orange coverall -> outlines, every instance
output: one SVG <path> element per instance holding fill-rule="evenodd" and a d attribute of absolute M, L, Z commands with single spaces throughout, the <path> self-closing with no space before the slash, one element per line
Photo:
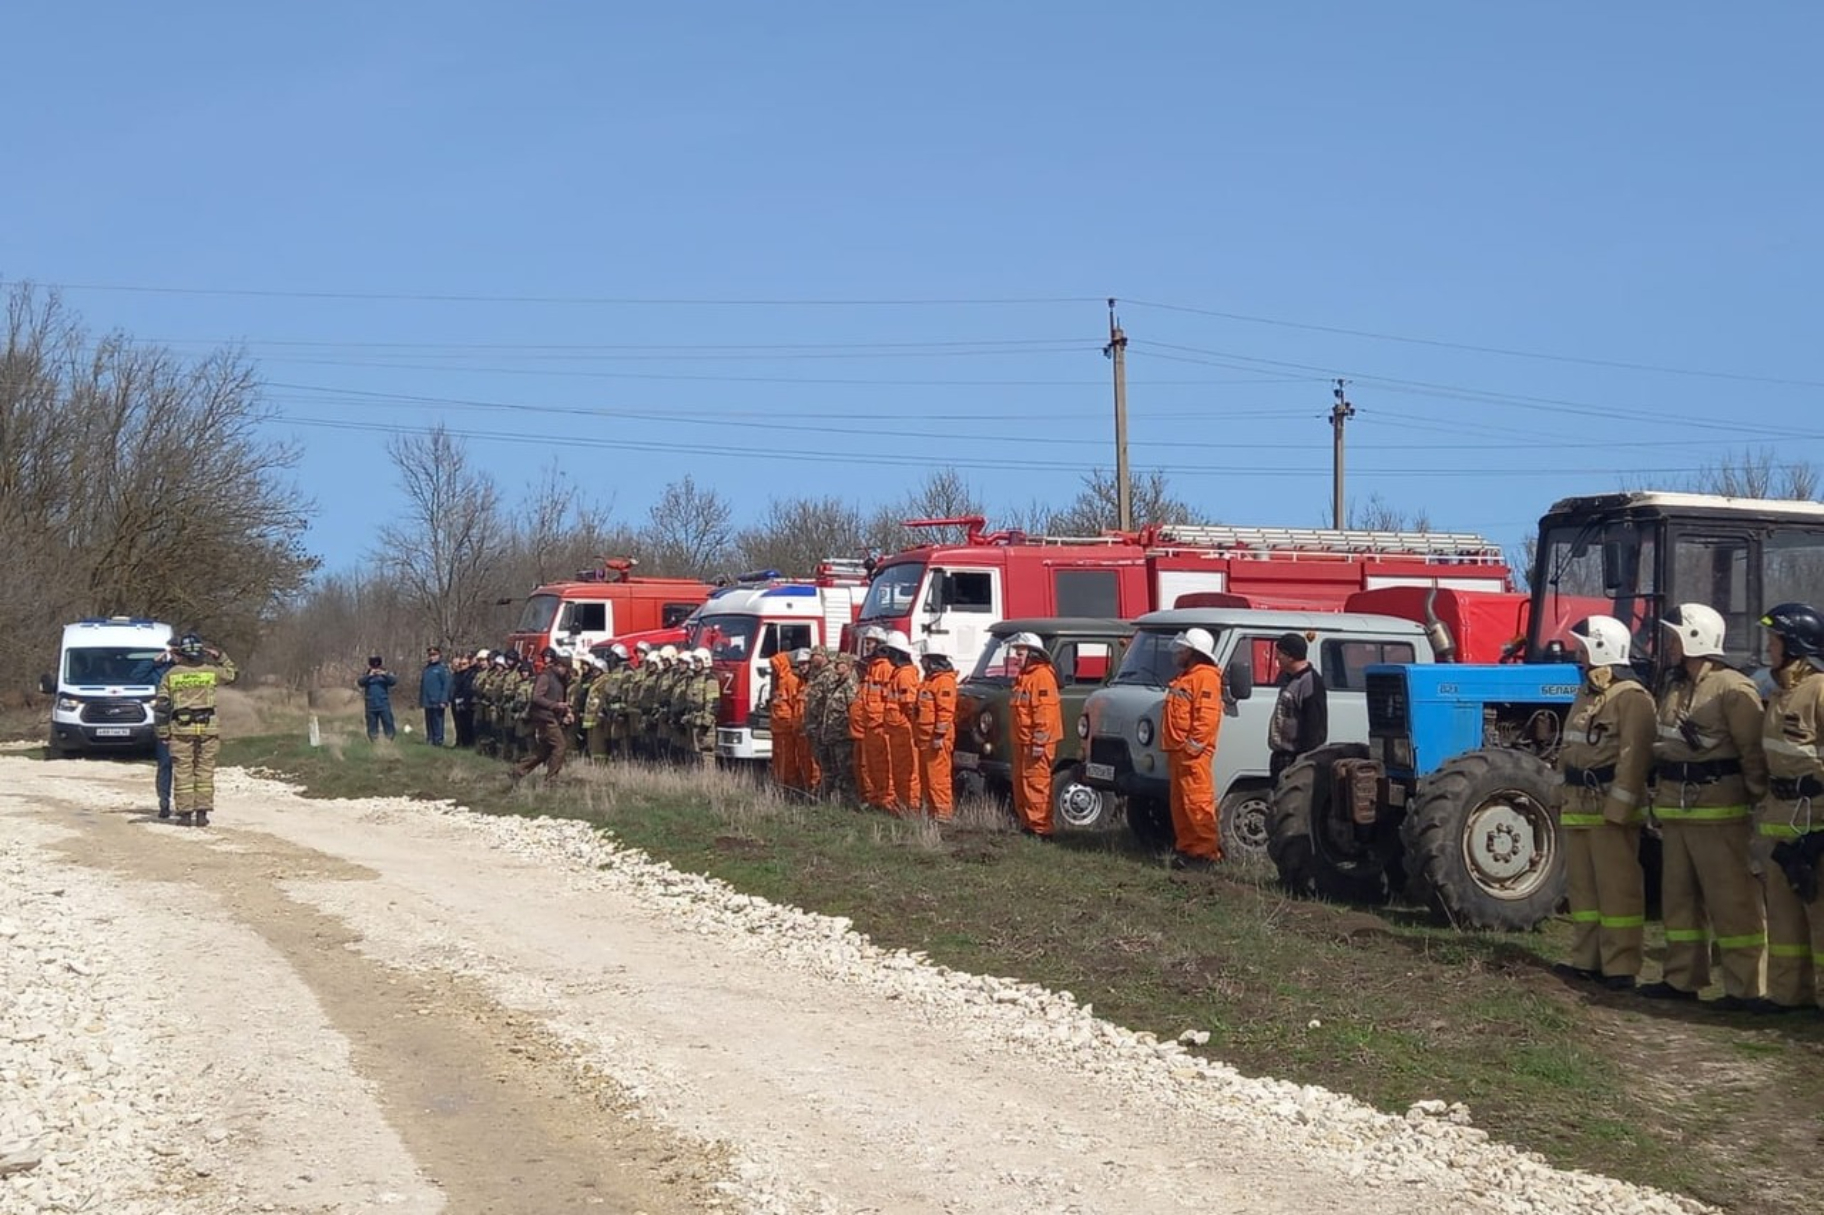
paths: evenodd
<path fill-rule="evenodd" d="M 878 652 L 867 662 L 857 699 L 862 702 L 862 784 L 867 805 L 881 809 L 892 809 L 894 798 L 890 746 L 888 741 L 887 714 L 893 670 L 891 662 L 883 653 Z"/>
<path fill-rule="evenodd" d="M 867 694 L 869 667 L 865 662 L 858 669 L 857 686 L 848 706 L 849 736 L 852 748 L 852 769 L 858 795 L 863 805 L 873 806 L 876 802 L 872 774 L 867 763 L 867 716 L 869 709 Z"/>
<path fill-rule="evenodd" d="M 774 779 L 781 787 L 802 788 L 803 775 L 799 767 L 803 721 L 803 686 L 791 665 L 789 654 L 779 653 L 772 656 L 773 682 L 770 715 L 772 742 L 771 768 Z"/>
<path fill-rule="evenodd" d="M 953 670 L 939 670 L 927 675 L 919 687 L 914 735 L 925 810 L 939 821 L 951 821 L 954 811 L 952 761 L 955 741 L 954 728 L 957 694 L 957 673 Z"/>
<path fill-rule="evenodd" d="M 1212 663 L 1195 662 L 1175 678 L 1167 688 L 1160 741 L 1168 760 L 1170 784 L 1170 807 L 1177 851 L 1184 855 L 1213 861 L 1222 859 L 1213 776 L 1213 758 L 1223 714 L 1221 674 Z"/>
<path fill-rule="evenodd" d="M 891 666 L 884 717 L 892 784 L 891 808 L 895 814 L 917 814 L 921 805 L 920 765 L 915 740 L 915 721 L 917 713 L 920 683 L 917 665 L 910 662 Z"/>
<path fill-rule="evenodd" d="M 1015 812 L 1025 829 L 1042 836 L 1052 835 L 1052 766 L 1063 728 L 1058 682 L 1050 661 L 1028 658 L 1013 686 L 1010 696 L 1013 741 L 1012 778 Z"/>

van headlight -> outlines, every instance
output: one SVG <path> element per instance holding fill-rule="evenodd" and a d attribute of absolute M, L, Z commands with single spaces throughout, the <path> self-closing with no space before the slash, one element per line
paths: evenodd
<path fill-rule="evenodd" d="M 1141 747 L 1150 747 L 1154 741 L 1155 733 L 1154 724 L 1150 718 L 1141 718 L 1136 727 L 1136 738 Z"/>
<path fill-rule="evenodd" d="M 56 706 L 60 711 L 69 712 L 78 712 L 81 708 L 82 702 L 76 698 L 65 696 L 59 696 L 56 702 Z"/>
<path fill-rule="evenodd" d="M 1090 735 L 1090 724 L 1087 715 L 1080 715 L 1077 727 L 1077 734 L 1080 739 L 1087 740 Z"/>
<path fill-rule="evenodd" d="M 984 709 L 975 717 L 974 728 L 977 735 L 984 739 L 990 738 L 993 733 L 995 721 L 991 711 Z"/>

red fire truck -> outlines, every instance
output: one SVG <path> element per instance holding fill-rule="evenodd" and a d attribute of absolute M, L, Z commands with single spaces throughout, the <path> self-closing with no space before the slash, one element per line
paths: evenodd
<path fill-rule="evenodd" d="M 522 653 L 535 656 L 548 646 L 580 656 L 603 641 L 633 633 L 676 628 L 709 597 L 714 587 L 689 579 L 635 577 L 631 572 L 637 563 L 629 558 L 604 559 L 599 569 L 579 572 L 576 580 L 540 585 L 526 598 L 510 642 Z"/>
<path fill-rule="evenodd" d="M 1460 533 L 1198 526 L 1167 526 L 1090 538 L 1032 536 L 1013 531 L 987 532 L 984 518 L 976 517 L 908 521 L 912 527 L 966 527 L 964 543 L 916 547 L 878 562 L 857 624 L 893 629 L 948 655 L 960 670 L 971 670 L 994 624 L 1005 618 L 1066 616 L 1131 619 L 1152 610 L 1220 604 L 1267 609 L 1341 611 L 1352 594 L 1401 586 L 1468 592 L 1513 590 L 1513 577 L 1498 546 L 1481 536 Z"/>
<path fill-rule="evenodd" d="M 695 645 L 709 648 L 721 693 L 718 711 L 717 754 L 724 759 L 763 760 L 771 757 L 771 736 L 762 706 L 770 701 L 772 677 L 771 660 L 775 654 L 813 646 L 838 644 L 845 628 L 851 625 L 867 592 L 866 571 L 859 561 L 830 560 L 822 564 L 812 579 L 784 579 L 772 570 L 743 577 L 735 588 L 718 591 L 693 623 Z"/>

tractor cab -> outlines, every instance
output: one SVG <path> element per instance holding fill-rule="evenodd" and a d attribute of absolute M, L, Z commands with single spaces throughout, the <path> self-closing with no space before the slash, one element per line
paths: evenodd
<path fill-rule="evenodd" d="M 1637 675 L 1654 688 L 1667 661 L 1660 622 L 1667 610 L 1683 602 L 1707 603 L 1725 617 L 1727 656 L 1746 671 L 1765 667 L 1766 641 L 1758 622 L 1768 606 L 1786 601 L 1816 601 L 1824 591 L 1824 504 L 1654 492 L 1630 492 L 1561 500 L 1542 518 L 1532 568 L 1524 640 L 1511 648 L 1515 662 L 1490 665 L 1378 666 L 1367 673 L 1370 745 L 1325 747 L 1288 770 L 1275 794 L 1274 836 L 1269 847 L 1287 886 L 1332 897 L 1370 899 L 1405 893 L 1465 927 L 1530 929 L 1555 912 L 1564 893 L 1564 875 L 1550 803 L 1563 720 L 1582 680 L 1570 628 L 1592 614 L 1612 615 L 1630 627 Z"/>

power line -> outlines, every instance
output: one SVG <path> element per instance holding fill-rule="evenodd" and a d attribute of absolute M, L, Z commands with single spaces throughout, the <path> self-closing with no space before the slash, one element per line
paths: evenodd
<path fill-rule="evenodd" d="M 1102 296 L 1033 296 L 925 298 L 805 298 L 542 296 L 457 293 L 381 292 L 248 288 L 154 286 L 139 284 L 27 282 L 34 285 L 62 291 L 246 298 L 313 299 L 349 301 L 623 307 L 919 307 L 1022 306 L 1102 303 Z"/>

